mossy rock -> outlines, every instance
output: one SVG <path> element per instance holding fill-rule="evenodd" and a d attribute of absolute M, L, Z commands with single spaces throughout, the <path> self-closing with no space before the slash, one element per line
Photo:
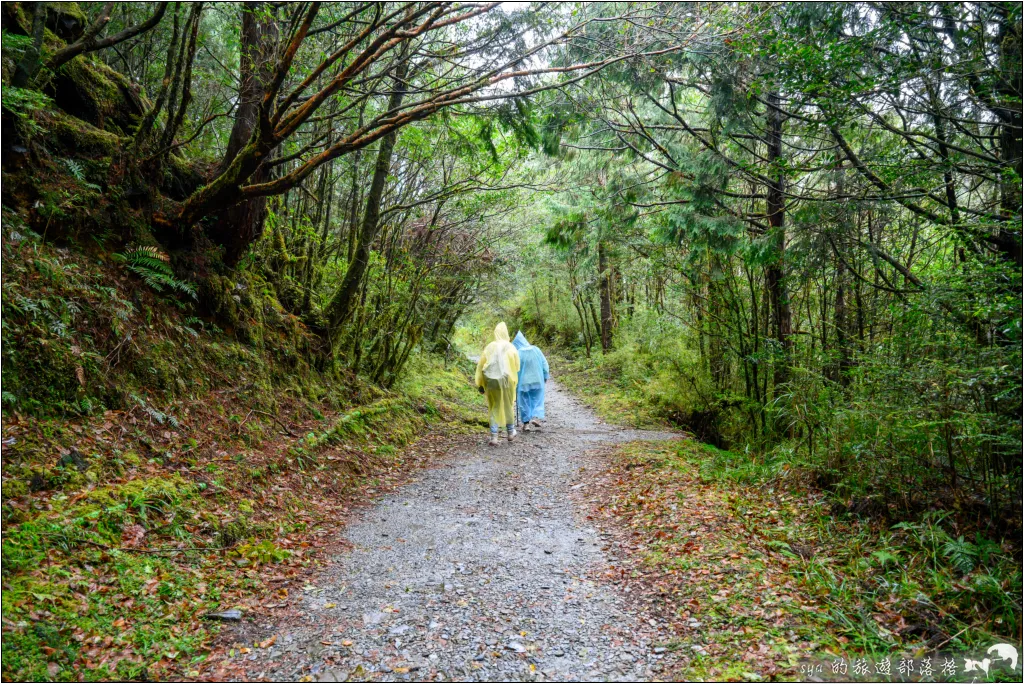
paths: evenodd
<path fill-rule="evenodd" d="M 51 151 L 69 158 L 96 158 L 108 157 L 123 144 L 123 138 L 94 126 L 82 120 L 59 111 L 53 111 L 47 115 L 46 127 L 47 131 L 46 142 Z"/>
<path fill-rule="evenodd" d="M 89 23 L 89 19 L 77 2 L 48 2 L 46 8 L 46 28 L 53 32 L 64 41 L 71 42 L 78 39 L 84 32 Z"/>
<path fill-rule="evenodd" d="M 98 60 L 92 55 L 79 55 L 63 65 L 53 74 L 40 74 L 41 89 L 61 110 L 98 128 L 120 135 L 128 134 L 135 128 L 149 106 L 142 94 L 140 88 L 123 75 Z M 44 37 L 44 53 L 57 51 L 81 35 L 90 20 L 76 3 L 47 3 L 47 22 Z M 4 29 L 12 34 L 27 35 L 31 33 L 31 18 L 21 3 L 4 3 L 2 15 Z M 7 61 L 9 56 L 5 53 L 5 72 L 8 68 Z"/>
<path fill-rule="evenodd" d="M 30 32 L 30 27 L 31 23 L 24 11 L 23 3 L 17 2 L 5 2 L 0 5 L 0 18 L 4 30 L 15 35 L 28 35 Z"/>
<path fill-rule="evenodd" d="M 65 112 L 98 128 L 119 135 L 127 135 L 135 129 L 145 112 L 146 105 L 138 88 L 122 75 L 104 64 L 89 57 L 79 56 L 62 66 L 52 77 L 44 89 L 45 93 L 53 98 L 55 104 Z"/>
<path fill-rule="evenodd" d="M 164 175 L 160 189 L 169 199 L 181 201 L 190 196 L 202 185 L 206 182 L 206 178 L 199 171 L 195 165 L 171 153 L 167 158 L 163 171 Z"/>

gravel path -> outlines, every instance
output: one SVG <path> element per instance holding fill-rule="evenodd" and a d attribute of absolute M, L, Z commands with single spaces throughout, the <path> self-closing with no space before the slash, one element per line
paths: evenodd
<path fill-rule="evenodd" d="M 605 424 L 552 381 L 547 392 L 548 423 L 541 433 L 521 433 L 513 443 L 490 448 L 483 434 L 453 451 L 446 465 L 424 472 L 419 480 L 386 497 L 343 530 L 355 549 L 343 554 L 303 592 L 300 623 L 240 626 L 237 639 L 243 643 L 277 634 L 273 645 L 241 656 L 249 679 L 333 681 L 359 680 L 580 681 L 635 681 L 656 678 L 671 656 L 658 643 L 668 638 L 656 621 L 638 617 L 615 589 L 594 580 L 609 566 L 599 533 L 575 516 L 569 494 L 584 464 L 584 452 L 601 444 L 642 439 L 668 439 L 673 434 L 620 429 Z"/>

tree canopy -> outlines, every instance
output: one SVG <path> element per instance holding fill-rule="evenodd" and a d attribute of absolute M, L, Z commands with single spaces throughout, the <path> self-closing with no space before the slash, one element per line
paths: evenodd
<path fill-rule="evenodd" d="M 1001 496 L 989 476 L 1019 469 L 1021 201 L 1021 8 L 1007 3 L 854 3 L 841 5 L 640 3 L 511 6 L 498 3 L 160 3 L 13 4 L 5 7 L 5 124 L 11 132 L 5 159 L 62 157 L 97 200 L 60 207 L 73 223 L 94 224 L 98 204 L 108 204 L 122 242 L 168 253 L 174 276 L 206 312 L 236 318 L 230 285 L 243 272 L 265 278 L 284 310 L 300 318 L 314 338 L 319 367 L 348 366 L 381 382 L 394 381 L 413 347 L 447 347 L 458 318 L 514 273 L 542 268 L 552 306 L 563 291 L 571 312 L 560 327 L 546 318 L 538 296 L 522 300 L 522 315 L 584 350 L 612 350 L 647 312 L 680 327 L 673 345 L 699 353 L 677 369 L 699 393 L 702 410 L 732 414 L 730 430 L 768 441 L 805 432 L 811 452 L 819 425 L 800 402 L 852 407 L 865 388 L 922 408 L 921 416 L 971 416 L 970 435 L 943 427 L 946 479 L 956 485 L 980 457 L 990 496 Z M 29 182 L 14 192 L 34 223 L 50 223 L 54 209 L 34 204 Z M 56 116 L 68 132 L 49 150 L 43 133 Z"/>

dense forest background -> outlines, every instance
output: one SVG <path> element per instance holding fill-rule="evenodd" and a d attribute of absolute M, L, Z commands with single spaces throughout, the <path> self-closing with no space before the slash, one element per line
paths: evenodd
<path fill-rule="evenodd" d="M 3 3 L 3 239 L 4 611 L 39 611 L 38 604 L 86 601 L 90 581 L 76 570 L 55 589 L 37 565 L 54 554 L 99 554 L 147 516 L 162 516 L 211 485 L 233 501 L 220 447 L 234 439 L 251 451 L 333 411 L 371 436 L 401 423 L 404 441 L 435 415 L 465 416 L 459 368 L 500 316 L 550 352 L 567 383 L 643 422 L 673 424 L 731 456 L 731 467 L 758 481 L 792 477 L 829 496 L 836 516 L 855 515 L 925 531 L 962 625 L 1019 638 L 1022 469 L 1022 17 L 1019 3 L 572 3 L 50 3 Z M 4 672 L 52 676 L 81 666 L 81 638 L 20 631 L 18 655 L 4 654 Z M 232 462 L 263 495 L 291 466 L 307 491 L 317 448 L 338 439 L 340 423 L 313 431 L 283 459 L 250 455 Z M 199 523 L 165 523 L 159 535 L 257 544 L 267 534 L 234 510 Z M 222 419 L 229 437 L 201 437 L 195 430 Z M 124 575 L 144 567 L 106 558 Z M 185 639 L 168 631 L 144 643 Z M 246 558 L 274 557 L 274 544 Z"/>

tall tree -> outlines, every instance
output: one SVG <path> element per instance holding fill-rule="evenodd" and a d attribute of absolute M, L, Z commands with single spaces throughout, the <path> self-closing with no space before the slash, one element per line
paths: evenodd
<path fill-rule="evenodd" d="M 347 321 L 353 309 L 356 294 L 360 287 L 367 268 L 370 250 L 379 230 L 380 222 L 381 203 L 397 137 L 397 131 L 392 131 L 383 137 L 379 148 L 361 225 L 356 240 L 356 246 L 342 282 L 326 309 L 328 324 L 331 331 L 336 331 Z M 401 62 L 396 70 L 393 89 L 388 104 L 388 111 L 396 111 L 401 107 L 407 88 L 407 62 Z"/>
<path fill-rule="evenodd" d="M 279 21 L 270 2 L 245 2 L 240 9 L 241 20 L 238 100 L 227 145 L 218 173 L 224 173 L 254 136 L 260 123 L 260 110 L 264 95 L 273 78 L 274 57 L 279 43 Z M 266 196 L 257 196 L 229 207 L 216 217 L 209 231 L 210 237 L 225 248 L 225 261 L 230 264 L 236 263 L 251 243 L 261 234 L 266 214 Z M 267 163 L 257 165 L 249 179 L 253 184 L 269 181 L 271 169 Z"/>

